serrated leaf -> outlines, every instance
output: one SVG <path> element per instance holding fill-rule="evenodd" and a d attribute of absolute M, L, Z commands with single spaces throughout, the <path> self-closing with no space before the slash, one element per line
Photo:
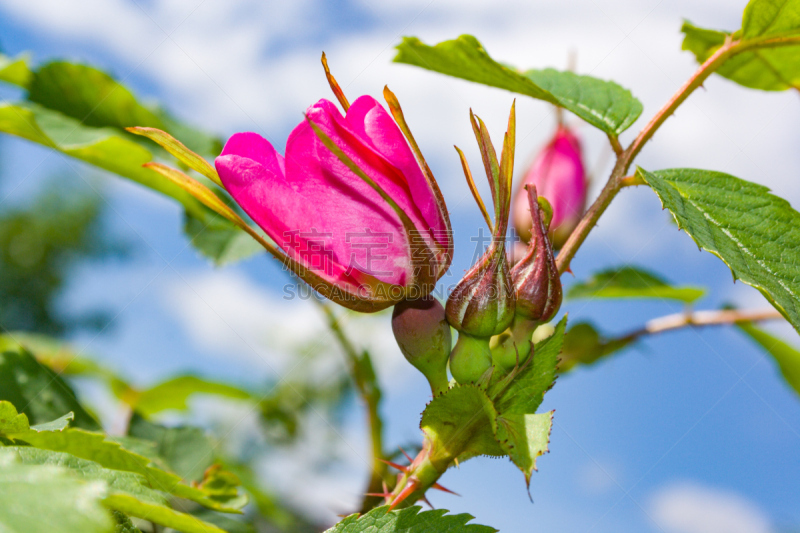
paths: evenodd
<path fill-rule="evenodd" d="M 38 432 L 45 431 L 60 431 L 69 426 L 70 422 L 74 420 L 75 417 L 72 411 L 53 421 L 31 426 L 30 429 Z"/>
<path fill-rule="evenodd" d="M 168 409 L 183 410 L 187 409 L 187 399 L 196 394 L 214 395 L 233 399 L 246 400 L 253 400 L 252 394 L 242 389 L 229 384 L 213 381 L 190 375 L 172 378 L 141 392 L 135 406 L 137 410 L 144 415 L 148 416 Z"/>
<path fill-rule="evenodd" d="M 226 533 L 225 531 L 192 515 L 177 511 L 166 506 L 145 502 L 124 494 L 111 494 L 103 500 L 104 505 L 127 515 L 157 523 L 175 529 L 184 533 Z"/>
<path fill-rule="evenodd" d="M 462 35 L 456 39 L 429 46 L 414 37 L 405 37 L 397 47 L 398 53 L 393 61 L 417 66 L 455 77 L 507 90 L 549 102 L 565 108 L 592 125 L 612 135 L 618 135 L 630 126 L 642 112 L 642 105 L 629 91 L 612 82 L 568 72 L 561 72 L 553 69 L 531 70 L 523 74 L 492 59 L 477 39 L 470 35 Z"/>
<path fill-rule="evenodd" d="M 9 337 L 0 335 L 0 399 L 9 402 L 20 409 L 27 415 L 26 423 L 41 424 L 49 422 L 69 412 L 74 413 L 74 425 L 86 429 L 99 429 L 99 424 L 83 407 L 76 398 L 73 390 L 61 377 L 45 366 L 41 364 L 26 350 Z"/>
<path fill-rule="evenodd" d="M 26 88 L 30 82 L 32 74 L 24 57 L 10 58 L 0 53 L 0 81 L 16 85 L 21 87 Z"/>
<path fill-rule="evenodd" d="M 758 44 L 769 39 L 797 38 L 800 34 L 800 0 L 751 0 L 744 11 L 742 29 L 734 33 L 700 28 L 688 22 L 683 23 L 682 31 L 685 35 L 682 48 L 691 51 L 695 56 L 698 62 L 702 63 L 721 47 L 727 39 L 741 39 L 741 53 L 737 53 L 718 68 L 717 73 L 746 87 L 774 91 L 800 88 L 800 63 L 796 60 L 800 49 L 798 44 L 767 47 Z"/>
<path fill-rule="evenodd" d="M 671 285 L 659 276 L 641 268 L 630 266 L 625 266 L 617 268 L 608 269 L 594 274 L 586 281 L 573 284 L 567 293 L 567 298 L 598 298 L 602 299 L 625 298 L 653 298 L 674 300 L 691 303 L 702 297 L 705 293 L 704 289 L 696 287 L 676 287 Z"/>
<path fill-rule="evenodd" d="M 59 533 L 110 533 L 113 529 L 113 522 L 109 513 L 99 502 L 105 495 L 106 485 L 101 482 L 84 483 L 74 478 L 64 469 L 56 467 L 29 466 L 16 463 L 14 453 L 0 449 L 0 530 L 6 533 L 29 533 L 36 532 Z"/>
<path fill-rule="evenodd" d="M 751 323 L 736 323 L 738 328 L 764 349 L 768 354 L 772 356 L 777 363 L 781 373 L 788 384 L 800 395 L 800 351 L 787 343 Z"/>
<path fill-rule="evenodd" d="M 442 509 L 420 512 L 420 507 L 416 506 L 388 512 L 388 506 L 374 509 L 362 516 L 355 514 L 344 519 L 325 533 L 494 533 L 496 529 L 486 526 L 467 523 L 475 518 L 468 514 L 451 515 Z"/>
<path fill-rule="evenodd" d="M 589 365 L 630 345 L 635 339 L 628 336 L 613 338 L 604 338 L 593 325 L 587 322 L 580 322 L 569 328 L 565 335 L 560 359 L 557 370 L 561 373 L 569 371 L 577 365 Z"/>
<path fill-rule="evenodd" d="M 526 483 L 529 487 L 532 471 L 537 470 L 536 461 L 538 457 L 549 451 L 548 448 L 552 423 L 553 411 L 539 414 L 510 414 L 498 416 L 497 423 L 497 439 L 512 461 L 525 475 Z"/>
<path fill-rule="evenodd" d="M 0 436 L 14 442 L 18 441 L 41 449 L 68 453 L 82 459 L 93 461 L 106 468 L 139 474 L 145 477 L 154 488 L 191 500 L 216 510 L 228 512 L 236 512 L 244 502 L 237 498 L 221 498 L 202 490 L 182 483 L 179 476 L 151 465 L 148 458 L 125 449 L 118 443 L 106 439 L 104 434 L 71 428 L 60 431 L 43 431 L 39 432 L 30 429 L 20 430 L 18 419 L 12 418 L 10 414 L 12 409 L 17 412 L 9 402 L 0 402 L 0 412 L 6 413 L 1 420 L 14 420 L 13 424 L 7 425 L 0 423 Z"/>
<path fill-rule="evenodd" d="M 529 70 L 523 74 L 540 87 L 548 91 L 558 100 L 558 104 L 603 131 L 617 136 L 629 128 L 639 117 L 643 110 L 643 105 L 630 91 L 611 81 L 607 81 L 585 75 L 580 75 L 567 71 L 559 71 L 550 68 L 541 70 Z"/>
<path fill-rule="evenodd" d="M 462 462 L 472 457 L 480 455 L 501 456 L 506 454 L 495 439 L 497 413 L 491 401 L 482 390 L 475 386 L 467 385 L 457 385 L 431 401 L 423 412 L 420 427 L 429 439 L 436 442 L 442 448 L 431 452 L 431 455 L 455 457 Z"/>
<path fill-rule="evenodd" d="M 567 318 L 565 315 L 557 325 L 553 334 L 542 341 L 535 344 L 532 363 L 514 380 L 495 402 L 498 413 L 503 416 L 523 414 L 534 414 L 543 400 L 544 393 L 551 388 L 555 380 L 556 368 L 564 339 Z"/>
<path fill-rule="evenodd" d="M 141 500 L 153 503 L 166 504 L 167 500 L 164 494 L 151 488 L 145 478 L 138 474 L 104 468 L 95 462 L 79 458 L 67 453 L 50 451 L 27 446 L 10 446 L 3 449 L 15 453 L 19 463 L 27 465 L 34 465 L 66 468 L 76 477 L 87 482 L 98 481 L 104 483 L 110 492 L 124 493 Z"/>
<path fill-rule="evenodd" d="M 664 207 L 670 210 L 680 228 L 685 230 L 700 247 L 720 257 L 731 269 L 735 277 L 756 288 L 800 331 L 800 214 L 786 201 L 769 193 L 768 188 L 719 172 L 691 169 L 671 169 L 651 173 L 639 168 L 636 173 L 657 193 Z"/>

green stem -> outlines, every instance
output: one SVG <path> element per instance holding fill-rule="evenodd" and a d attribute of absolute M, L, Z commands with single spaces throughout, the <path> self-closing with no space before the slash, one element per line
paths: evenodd
<path fill-rule="evenodd" d="M 319 304 L 326 316 L 330 328 L 346 355 L 350 372 L 356 388 L 366 407 L 368 428 L 369 428 L 372 460 L 370 477 L 366 488 L 365 493 L 378 493 L 383 492 L 382 486 L 387 473 L 387 466 L 383 461 L 384 457 L 383 444 L 383 423 L 379 410 L 382 393 L 374 372 L 369 353 L 365 351 L 360 354 L 347 336 L 333 312 L 327 304 Z M 374 496 L 364 496 L 360 512 L 365 512 L 381 504 L 382 498 Z"/>

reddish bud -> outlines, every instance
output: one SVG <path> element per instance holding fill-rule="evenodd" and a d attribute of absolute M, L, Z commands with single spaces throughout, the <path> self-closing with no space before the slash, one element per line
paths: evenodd
<path fill-rule="evenodd" d="M 536 186 L 528 185 L 526 189 L 533 221 L 531 237 L 526 255 L 514 267 L 510 272 L 517 298 L 516 314 L 524 319 L 542 323 L 550 321 L 559 309 L 562 301 L 562 288 L 559 274 L 554 257 L 553 249 L 547 234 L 547 230 L 537 198 Z"/>
<path fill-rule="evenodd" d="M 565 126 L 561 125 L 552 139 L 537 156 L 527 173 L 517 194 L 514 205 L 513 221 L 518 234 L 526 243 L 531 237 L 532 219 L 528 204 L 527 194 L 524 188 L 526 184 L 537 186 L 538 193 L 549 201 L 553 209 L 553 216 L 550 228 L 554 247 L 560 248 L 572 232 L 584 213 L 588 186 L 585 169 L 582 161 L 580 143 L 577 137 Z"/>
<path fill-rule="evenodd" d="M 452 343 L 450 327 L 445 317 L 445 308 L 431 295 L 415 300 L 403 300 L 393 308 L 392 328 L 398 344 L 405 358 L 427 378 L 435 396 L 448 390 L 448 380 L 446 370 Z"/>

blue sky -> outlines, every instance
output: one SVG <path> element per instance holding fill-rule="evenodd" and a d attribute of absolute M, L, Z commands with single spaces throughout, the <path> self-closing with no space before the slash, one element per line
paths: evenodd
<path fill-rule="evenodd" d="M 472 106 L 497 136 L 502 130 L 513 95 L 389 63 L 401 35 L 417 35 L 429 43 L 472 32 L 495 57 L 522 67 L 564 67 L 571 49 L 577 54 L 578 72 L 615 80 L 632 90 L 646 106 L 642 119 L 621 137 L 626 143 L 695 68 L 692 56 L 679 50 L 682 18 L 710 27 L 736 29 L 744 1 L 605 1 L 601 0 L 457 2 L 453 0 L 391 2 L 298 0 L 292 3 L 204 0 L 95 0 L 79 2 L 0 0 L 0 41 L 8 54 L 29 51 L 36 62 L 59 57 L 91 62 L 115 74 L 143 98 L 160 101 L 183 118 L 223 136 L 242 130 L 258 131 L 280 147 L 309 104 L 329 94 L 318 60 L 323 49 L 348 95 L 379 94 L 386 83 L 394 90 L 446 196 L 456 230 L 456 254 L 451 280 L 457 280 L 473 256 L 470 239 L 482 222 L 466 188 L 452 144 L 462 146 L 474 167 L 478 162 L 467 117 Z M 434 505 L 470 514 L 502 531 L 753 533 L 786 531 L 799 526 L 800 400 L 780 379 L 773 364 L 739 334 L 727 328 L 665 333 L 598 365 L 561 377 L 542 407 L 557 410 L 549 454 L 541 458 L 527 497 L 523 476 L 506 460 L 475 459 L 446 474 L 444 484 L 463 496 L 431 495 Z M 82 335 L 74 340 L 82 348 L 143 384 L 186 370 L 254 385 L 293 371 L 297 347 L 321 331 L 321 322 L 310 302 L 281 300 L 285 275 L 265 256 L 218 270 L 199 258 L 183 237 L 179 209 L 164 198 L 24 142 L 0 138 L 3 202 L 23 202 L 53 174 L 92 187 L 106 202 L 105 222 L 109 236 L 135 244 L 131 260 L 86 264 L 74 272 L 62 305 L 70 310 L 104 306 L 117 315 L 110 329 L 98 336 Z M 798 207 L 800 198 L 797 94 L 760 94 L 713 77 L 668 121 L 637 162 L 647 169 L 687 166 L 720 170 L 766 185 Z M 651 190 L 623 190 L 573 262 L 576 280 L 602 268 L 628 263 L 644 266 L 677 283 L 710 287 L 698 308 L 713 308 L 727 301 L 754 308 L 768 305 L 755 290 L 733 281 L 727 268 L 672 225 Z M 262 471 L 267 482 L 291 493 L 318 516 L 329 519 L 356 501 L 365 471 L 366 441 L 355 404 L 342 433 L 321 441 L 342 458 L 336 470 L 324 473 L 290 453 L 265 456 Z M 428 398 L 424 381 L 401 359 L 384 315 L 350 321 L 354 336 L 373 349 L 387 393 L 384 409 L 390 446 L 419 440 L 418 416 Z M 628 331 L 655 317 L 681 310 L 675 303 L 659 302 L 573 303 L 564 306 L 572 321 L 589 319 L 609 333 Z M 531 154 L 546 141 L 554 126 L 552 111 L 545 103 L 522 99 L 518 103 L 518 154 Z M 608 149 L 604 136 L 573 120 L 583 140 L 588 167 L 599 167 L 594 193 L 609 168 L 598 164 Z M 233 408 L 236 430 L 246 435 L 253 414 Z M 787 326 L 773 329 L 796 345 L 798 336 Z M 340 363 L 334 351 L 315 372 Z M 322 454 L 310 441 L 302 451 Z M 14 90 L 1 90 L 2 98 L 15 99 Z"/>

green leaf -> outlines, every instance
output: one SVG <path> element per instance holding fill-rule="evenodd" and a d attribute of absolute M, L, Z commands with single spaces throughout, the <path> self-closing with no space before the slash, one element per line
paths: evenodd
<path fill-rule="evenodd" d="M 551 388 L 555 379 L 558 357 L 564 341 L 564 333 L 566 328 L 567 318 L 565 315 L 557 325 L 553 334 L 547 338 L 535 344 L 533 354 L 533 361 L 508 387 L 495 402 L 498 413 L 506 418 L 510 415 L 534 414 L 541 403 L 545 392 Z"/>
<path fill-rule="evenodd" d="M 421 508 L 417 506 L 389 512 L 387 505 L 372 510 L 363 516 L 354 514 L 344 519 L 325 533 L 494 533 L 496 529 L 486 526 L 467 523 L 475 518 L 468 514 L 448 515 L 446 510 L 441 509 L 419 512 Z"/>
<path fill-rule="evenodd" d="M 104 434 L 77 429 L 66 429 L 62 431 L 37 431 L 30 429 L 20 430 L 18 419 L 12 419 L 10 415 L 13 406 L 7 402 L 0 402 L 0 412 L 6 413 L 1 419 L 14 421 L 6 426 L 0 419 L 0 436 L 12 441 L 19 441 L 41 449 L 68 453 L 77 457 L 96 462 L 106 468 L 140 474 L 155 488 L 196 502 L 216 510 L 235 513 L 245 503 L 238 498 L 219 497 L 206 491 L 182 483 L 179 476 L 151 465 L 148 458 L 125 449 L 118 443 L 106 439 Z"/>
<path fill-rule="evenodd" d="M 750 0 L 744 12 L 742 29 L 734 33 L 700 28 L 688 22 L 683 23 L 682 31 L 685 35 L 682 48 L 691 51 L 695 56 L 698 62 L 702 63 L 721 47 L 727 39 L 742 40 L 738 48 L 743 51 L 734 55 L 717 69 L 717 73 L 744 86 L 757 89 L 777 91 L 800 87 L 800 63 L 796 59 L 800 50 L 800 43 L 777 46 L 761 45 L 762 41 L 791 38 L 796 39 L 800 34 L 800 0 Z"/>
<path fill-rule="evenodd" d="M 152 153 L 123 133 L 111 128 L 93 128 L 82 125 L 76 120 L 54 111 L 35 105 L 6 105 L 0 105 L 0 132 L 22 137 L 133 181 L 176 200 L 184 207 L 188 220 L 185 230 L 201 252 L 219 264 L 242 259 L 263 249 L 244 232 L 203 205 L 185 190 L 153 170 L 141 166 L 153 160 Z"/>
<path fill-rule="evenodd" d="M 30 353 L 8 336 L 0 336 L 0 399 L 11 403 L 27 415 L 26 421 L 36 424 L 47 423 L 69 412 L 74 413 L 74 425 L 86 429 L 99 429 L 99 424 L 83 407 L 76 398 L 73 390 L 61 377 L 45 366 L 39 363 Z"/>
<path fill-rule="evenodd" d="M 24 57 L 10 58 L 4 55 L 0 54 L 0 81 L 20 86 L 20 87 L 27 88 L 32 77 L 32 74 Z"/>
<path fill-rule="evenodd" d="M 536 468 L 536 459 L 540 456 L 549 451 L 548 448 L 552 423 L 553 411 L 539 414 L 508 414 L 497 417 L 497 438 L 503 448 L 508 454 L 514 464 L 524 473 L 527 485 L 529 486 L 532 473 Z"/>
<path fill-rule="evenodd" d="M 574 324 L 565 334 L 561 356 L 558 366 L 558 372 L 562 373 L 570 370 L 577 365 L 589 365 L 626 347 L 636 339 L 626 336 L 608 339 L 603 337 L 591 323 L 583 322 Z"/>
<path fill-rule="evenodd" d="M 592 125 L 612 135 L 618 135 L 634 123 L 642 111 L 642 104 L 627 90 L 612 82 L 552 69 L 531 70 L 523 74 L 492 59 L 477 39 L 470 35 L 462 35 L 456 39 L 429 46 L 414 37 L 405 37 L 397 47 L 398 53 L 393 61 L 417 66 L 445 74 L 540 99 L 565 108 Z"/>
<path fill-rule="evenodd" d="M 28 100 L 78 120 L 86 126 L 123 128 L 133 126 L 146 126 L 164 129 L 163 123 L 153 112 L 139 103 L 131 92 L 107 74 L 90 66 L 62 61 L 53 61 L 36 69 L 29 85 Z"/>
<path fill-rule="evenodd" d="M 212 212 L 200 219 L 187 212 L 184 223 L 184 231 L 191 240 L 194 247 L 202 254 L 213 261 L 216 266 L 222 266 L 242 260 L 264 252 L 264 248 L 254 239 L 246 233 L 225 219 Z"/>
<path fill-rule="evenodd" d="M 445 451 L 436 451 L 445 455 L 455 457 L 462 462 L 479 455 L 504 456 L 506 452 L 500 447 L 495 438 L 497 413 L 491 401 L 480 388 L 470 385 L 458 385 L 432 400 L 423 413 L 420 426 L 427 438 L 441 446 Z"/>
<path fill-rule="evenodd" d="M 720 257 L 731 269 L 735 277 L 756 288 L 800 331 L 800 214 L 786 201 L 769 193 L 768 188 L 719 172 L 690 169 L 672 169 L 651 173 L 639 168 L 636 173 L 658 194 L 663 206 L 671 211 L 680 228 L 684 229 L 700 247 Z"/>
<path fill-rule="evenodd" d="M 253 400 L 252 394 L 240 388 L 224 383 L 204 379 L 196 376 L 187 375 L 173 378 L 141 392 L 135 406 L 136 410 L 144 415 L 149 416 L 168 409 L 183 410 L 188 408 L 187 401 L 190 396 L 197 394 L 213 395 L 242 400 Z"/>
<path fill-rule="evenodd" d="M 149 487 L 147 479 L 139 474 L 103 468 L 96 462 L 78 458 L 70 454 L 49 451 L 28 447 L 10 447 L 6 449 L 16 452 L 20 463 L 27 465 L 41 465 L 67 468 L 74 475 L 85 481 L 102 482 L 107 488 L 108 494 L 103 500 L 103 504 L 109 508 L 169 527 L 179 528 L 183 531 L 219 531 L 212 526 L 195 517 L 169 508 L 167 498 L 160 492 Z"/>
<path fill-rule="evenodd" d="M 96 462 L 79 458 L 67 453 L 39 449 L 27 446 L 11 446 L 3 449 L 15 452 L 19 464 L 67 468 L 73 476 L 87 482 L 98 481 L 107 486 L 109 492 L 127 494 L 138 499 L 152 503 L 167 504 L 167 499 L 164 494 L 149 487 L 147 480 L 142 476 L 138 474 L 104 468 Z"/>
<path fill-rule="evenodd" d="M 800 34 L 800 0 L 751 0 L 745 8 L 743 17 L 742 38 L 749 39 L 760 37 L 785 36 Z"/>
<path fill-rule="evenodd" d="M 203 473 L 212 463 L 215 457 L 214 448 L 209 438 L 203 430 L 199 428 L 186 426 L 167 427 L 152 423 L 144 419 L 134 412 L 129 425 L 129 435 L 153 444 L 152 452 L 166 463 L 170 469 L 188 481 L 198 481 L 203 477 Z"/>
<path fill-rule="evenodd" d="M 605 132 L 617 136 L 629 128 L 639 117 L 643 110 L 643 105 L 630 91 L 611 81 L 607 81 L 585 75 L 580 75 L 567 71 L 559 71 L 550 68 L 541 70 L 529 70 L 523 74 L 540 87 L 551 93 L 557 100 L 559 105 L 572 112 L 590 124 Z"/>
<path fill-rule="evenodd" d="M 30 429 L 38 432 L 45 431 L 60 431 L 69 426 L 70 422 L 74 420 L 74 413 L 70 412 L 65 415 L 52 421 L 32 426 L 30 426 Z"/>
<path fill-rule="evenodd" d="M 111 494 L 103 500 L 104 505 L 127 515 L 157 523 L 175 529 L 184 533 L 226 533 L 225 531 L 194 516 L 174 510 L 166 506 L 145 502 L 124 494 Z"/>
<path fill-rule="evenodd" d="M 789 385 L 800 395 L 800 351 L 778 338 L 757 327 L 751 323 L 736 323 L 737 327 L 747 335 L 775 359 L 784 378 Z"/>
<path fill-rule="evenodd" d="M 109 513 L 99 502 L 105 496 L 106 485 L 101 482 L 84 483 L 74 478 L 64 469 L 56 467 L 29 466 L 16 463 L 14 453 L 0 450 L 0 531 L 7 533 L 27 533 L 36 532 L 59 533 L 110 533 L 113 529 L 113 521 Z"/>
<path fill-rule="evenodd" d="M 142 533 L 139 529 L 135 527 L 130 518 L 123 514 L 118 511 L 112 511 L 112 515 L 116 523 L 114 530 L 114 533 Z"/>
<path fill-rule="evenodd" d="M 702 297 L 705 293 L 705 289 L 694 287 L 674 287 L 658 276 L 641 268 L 629 266 L 625 266 L 606 270 L 593 274 L 589 280 L 572 285 L 567 294 L 567 298 L 649 298 L 668 299 L 691 303 Z"/>

